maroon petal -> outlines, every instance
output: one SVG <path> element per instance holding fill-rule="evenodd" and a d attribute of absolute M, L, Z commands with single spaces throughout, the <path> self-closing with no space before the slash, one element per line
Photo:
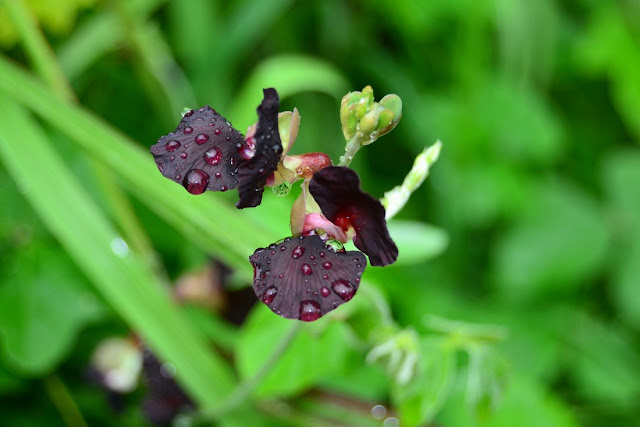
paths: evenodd
<path fill-rule="evenodd" d="M 220 191 L 236 188 L 239 184 L 237 171 L 241 158 L 238 152 L 245 143 L 243 136 L 239 131 L 232 127 L 228 121 L 209 106 L 187 112 L 174 132 L 160 138 L 157 143 L 151 147 L 151 152 L 162 175 L 182 185 L 192 194 L 202 194 L 205 190 Z"/>
<path fill-rule="evenodd" d="M 335 253 L 317 234 L 309 236 L 290 237 L 279 243 L 274 243 L 267 248 L 257 249 L 250 259 L 254 269 L 253 287 L 257 296 L 277 314 L 286 318 L 308 321 L 316 320 L 352 298 L 358 289 L 361 276 L 366 266 L 366 259 L 361 252 L 355 251 Z"/>
<path fill-rule="evenodd" d="M 255 153 L 253 157 L 241 164 L 238 170 L 239 183 L 239 200 L 236 205 L 239 208 L 254 207 L 260 204 L 264 187 L 269 176 L 277 169 L 283 149 L 279 134 L 278 125 L 279 97 L 274 88 L 263 89 L 264 95 L 262 103 L 257 109 L 258 117 L 259 118 L 255 134 L 253 138 L 255 142 Z"/>
<path fill-rule="evenodd" d="M 359 178 L 353 170 L 343 167 L 332 166 L 321 170 L 312 177 L 309 186 L 311 194 L 321 208 L 323 214 L 332 222 L 347 231 L 350 225 L 354 228 L 356 235 L 354 239 L 354 245 L 368 255 L 371 265 L 376 266 L 385 266 L 395 262 L 398 255 L 398 250 L 387 229 L 384 208 L 379 201 L 361 190 Z"/>

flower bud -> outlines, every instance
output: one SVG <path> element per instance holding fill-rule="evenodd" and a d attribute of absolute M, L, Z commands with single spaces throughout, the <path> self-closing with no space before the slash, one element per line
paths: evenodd
<path fill-rule="evenodd" d="M 295 141 L 298 133 L 300 121 L 300 115 L 296 107 L 293 112 L 289 111 L 279 113 L 278 118 L 278 127 L 281 141 L 283 148 L 283 153 L 286 154 Z"/>
<path fill-rule="evenodd" d="M 296 179 L 300 178 L 305 179 L 311 178 L 313 174 L 326 167 L 332 164 L 331 159 L 324 153 L 315 152 L 317 153 L 307 153 L 300 155 L 285 156 L 283 160 L 283 166 L 294 173 Z"/>

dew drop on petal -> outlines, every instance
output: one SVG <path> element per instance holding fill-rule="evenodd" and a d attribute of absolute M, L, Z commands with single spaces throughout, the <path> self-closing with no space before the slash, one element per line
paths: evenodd
<path fill-rule="evenodd" d="M 183 133 L 186 134 L 191 134 L 193 132 L 193 128 L 189 126 L 188 126 L 184 128 Z"/>
<path fill-rule="evenodd" d="M 278 292 L 277 288 L 273 286 L 270 286 L 270 287 L 266 289 L 262 295 L 261 299 L 264 303 L 268 305 L 272 303 L 274 299 Z"/>
<path fill-rule="evenodd" d="M 292 253 L 292 257 L 295 259 L 297 259 L 301 257 L 304 253 L 305 252 L 305 248 L 301 246 L 297 246 L 293 249 Z"/>
<path fill-rule="evenodd" d="M 314 321 L 321 317 L 321 313 L 320 306 L 316 301 L 310 300 L 300 302 L 300 320 L 308 322 Z"/>
<path fill-rule="evenodd" d="M 340 279 L 332 283 L 331 287 L 336 294 L 342 299 L 346 302 L 350 300 L 355 294 L 355 290 L 351 284 L 351 283 L 345 280 Z"/>
<path fill-rule="evenodd" d="M 301 266 L 301 272 L 305 275 L 311 275 L 312 273 L 312 268 L 306 263 Z"/>
<path fill-rule="evenodd" d="M 182 152 L 184 153 L 181 153 L 180 157 L 183 159 L 186 159 L 188 157 L 188 153 L 186 152 Z"/>
<path fill-rule="evenodd" d="M 209 175 L 205 172 L 199 169 L 192 169 L 186 176 L 183 183 L 188 192 L 195 195 L 203 193 L 206 189 L 209 181 Z"/>
<path fill-rule="evenodd" d="M 206 163 L 210 165 L 215 165 L 219 164 L 221 160 L 222 154 L 221 150 L 218 149 L 214 147 L 205 152 L 205 153 L 203 157 Z"/>
<path fill-rule="evenodd" d="M 332 267 L 332 263 L 327 261 L 323 263 L 323 268 L 327 269 L 331 269 Z"/>
<path fill-rule="evenodd" d="M 167 152 L 172 152 L 179 148 L 181 145 L 182 144 L 178 141 L 176 140 L 172 140 L 168 142 L 165 145 Z"/>
<path fill-rule="evenodd" d="M 199 145 L 201 145 L 205 143 L 209 140 L 209 136 L 206 134 L 198 134 L 195 138 L 195 142 Z"/>
<path fill-rule="evenodd" d="M 321 294 L 324 298 L 325 297 L 329 296 L 331 291 L 330 290 L 328 287 L 325 286 L 321 288 Z"/>

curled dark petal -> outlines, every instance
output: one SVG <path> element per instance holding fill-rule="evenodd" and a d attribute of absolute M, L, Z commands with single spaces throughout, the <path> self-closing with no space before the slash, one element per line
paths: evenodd
<path fill-rule="evenodd" d="M 228 121 L 209 106 L 205 106 L 197 110 L 192 110 L 185 114 L 175 131 L 160 138 L 156 144 L 151 147 L 151 152 L 162 175 L 182 185 L 192 194 L 200 194 L 206 190 L 219 191 L 224 191 L 238 187 L 239 182 L 237 172 L 241 159 L 238 149 L 238 144 L 244 145 L 245 141 L 242 134 L 232 126 Z"/>
<path fill-rule="evenodd" d="M 353 170 L 345 167 L 332 166 L 321 170 L 312 177 L 309 186 L 311 194 L 320 207 L 326 218 L 346 231 L 351 225 L 355 231 L 354 245 L 368 255 L 372 266 L 385 266 L 394 263 L 398 255 L 398 249 L 390 236 L 386 225 L 385 214 L 385 209 L 379 201 L 361 190 L 359 178 Z"/>
<path fill-rule="evenodd" d="M 258 298 L 267 305 L 277 314 L 286 318 L 307 321 L 316 320 L 352 298 L 358 289 L 361 276 L 366 266 L 366 257 L 360 251 L 340 252 L 336 253 L 317 235 L 287 238 L 282 242 L 256 251 L 249 259 L 254 268 L 253 288 Z"/>
<path fill-rule="evenodd" d="M 255 142 L 255 153 L 253 157 L 241 164 L 238 170 L 239 186 L 239 200 L 236 205 L 239 208 L 254 207 L 260 204 L 264 187 L 269 176 L 277 169 L 283 149 L 279 134 L 278 125 L 279 97 L 274 88 L 264 89 L 264 97 L 262 103 L 257 109 L 258 121 L 255 134 L 253 138 Z"/>

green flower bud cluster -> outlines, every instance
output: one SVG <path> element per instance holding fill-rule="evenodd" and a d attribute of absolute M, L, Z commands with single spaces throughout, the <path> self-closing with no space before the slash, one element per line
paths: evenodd
<path fill-rule="evenodd" d="M 367 145 L 373 142 L 379 137 L 391 131 L 398 123 L 402 114 L 402 101 L 397 95 L 391 94 L 384 97 L 378 102 L 374 101 L 373 89 L 367 85 L 362 91 L 350 92 L 342 98 L 340 114 L 343 133 L 348 142 L 357 137 L 361 145 Z"/>

